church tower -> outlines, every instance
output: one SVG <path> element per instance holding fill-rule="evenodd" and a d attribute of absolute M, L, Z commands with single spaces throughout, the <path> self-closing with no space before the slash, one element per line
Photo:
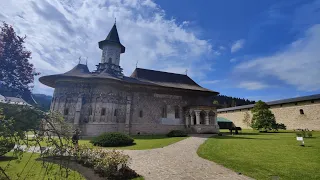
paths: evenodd
<path fill-rule="evenodd" d="M 99 47 L 102 51 L 102 54 L 101 61 L 97 67 L 97 72 L 100 73 L 106 73 L 113 76 L 121 77 L 123 76 L 122 71 L 122 69 L 119 64 L 120 64 L 120 54 L 125 52 L 125 48 L 120 42 L 120 41 L 116 25 L 116 23 L 115 23 L 112 28 L 105 40 L 99 42 Z"/>

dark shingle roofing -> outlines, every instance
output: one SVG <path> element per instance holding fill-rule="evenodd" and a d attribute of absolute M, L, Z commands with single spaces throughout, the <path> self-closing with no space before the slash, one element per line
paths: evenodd
<path fill-rule="evenodd" d="M 186 75 L 173 73 L 166 72 L 153 70 L 148 69 L 136 68 L 130 77 L 135 78 L 139 80 L 144 82 L 148 82 L 161 86 L 171 87 L 178 88 L 196 90 L 203 91 L 207 91 L 219 94 L 218 93 L 202 87 L 195 83 L 191 78 Z"/>
<path fill-rule="evenodd" d="M 71 75 L 84 74 L 90 74 L 90 72 L 87 66 L 88 65 L 81 64 L 77 64 L 74 68 L 69 71 L 63 74 Z"/>
<path fill-rule="evenodd" d="M 284 104 L 288 103 L 292 103 L 306 101 L 315 100 L 320 99 L 320 94 L 316 94 L 314 95 L 304 96 L 293 98 L 278 100 L 267 102 L 266 102 L 269 106 L 274 105 Z M 249 104 L 251 105 L 247 105 L 232 107 L 228 108 L 218 109 L 218 112 L 228 111 L 235 110 L 245 109 L 254 107 L 254 104 Z"/>
<path fill-rule="evenodd" d="M 114 24 L 111 30 L 105 40 L 99 42 L 98 45 L 99 43 L 99 48 L 102 49 L 105 44 L 115 44 L 120 45 L 121 49 L 121 53 L 124 53 L 125 51 L 125 47 L 121 44 L 120 40 L 116 26 L 116 24 Z"/>
<path fill-rule="evenodd" d="M 63 74 L 59 74 L 40 77 L 39 81 L 44 84 L 51 87 L 55 87 L 55 81 L 65 78 L 74 78 L 93 79 L 91 80 L 98 79 L 107 79 L 119 81 L 126 83 L 141 85 L 158 86 L 163 87 L 180 89 L 198 91 L 206 92 L 211 93 L 215 95 L 219 93 L 208 89 L 201 87 L 190 78 L 186 75 L 157 71 L 145 69 L 137 68 L 135 70 L 130 77 L 123 76 L 123 78 L 115 77 L 107 73 L 91 73 L 86 65 L 82 64 L 78 64 L 71 70 Z"/>

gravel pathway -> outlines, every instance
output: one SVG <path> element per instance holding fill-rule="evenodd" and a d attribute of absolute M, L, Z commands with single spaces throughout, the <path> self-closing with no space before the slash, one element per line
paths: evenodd
<path fill-rule="evenodd" d="M 235 172 L 222 166 L 210 161 L 204 159 L 199 157 L 196 152 L 198 148 L 210 135 L 195 135 L 186 139 L 165 147 L 156 149 L 146 150 L 124 150 L 124 153 L 129 155 L 132 159 L 130 166 L 133 169 L 139 174 L 145 177 L 146 180 L 150 179 L 155 180 L 190 180 L 196 179 L 194 180 L 232 179 L 233 180 L 252 179 L 248 177 L 243 175 L 239 175 Z"/>

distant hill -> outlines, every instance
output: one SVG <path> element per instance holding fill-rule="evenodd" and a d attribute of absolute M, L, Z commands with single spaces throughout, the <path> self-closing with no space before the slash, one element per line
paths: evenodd
<path fill-rule="evenodd" d="M 32 94 L 32 96 L 35 102 L 30 102 L 31 105 L 32 103 L 32 105 L 37 107 L 44 111 L 49 111 L 51 103 L 52 97 L 53 96 L 50 96 L 42 94 Z"/>
<path fill-rule="evenodd" d="M 220 108 L 225 108 L 239 106 L 244 105 L 253 104 L 256 102 L 254 101 L 248 100 L 248 99 L 232 97 L 223 95 L 218 95 L 213 98 L 213 103 L 216 104 L 220 105 L 219 109 Z"/>

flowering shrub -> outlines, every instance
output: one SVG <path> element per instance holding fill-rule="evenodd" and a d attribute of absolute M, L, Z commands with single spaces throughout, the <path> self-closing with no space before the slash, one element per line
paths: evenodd
<path fill-rule="evenodd" d="M 113 179 L 118 179 L 115 177 L 124 176 L 128 176 L 132 178 L 140 176 L 132 170 L 127 166 L 130 159 L 130 157 L 117 150 L 108 150 L 100 148 L 94 148 L 90 146 L 84 145 L 80 145 L 78 149 L 79 150 L 74 151 L 74 156 L 77 162 L 87 167 L 93 168 L 96 173 L 103 177 L 113 177 Z"/>

